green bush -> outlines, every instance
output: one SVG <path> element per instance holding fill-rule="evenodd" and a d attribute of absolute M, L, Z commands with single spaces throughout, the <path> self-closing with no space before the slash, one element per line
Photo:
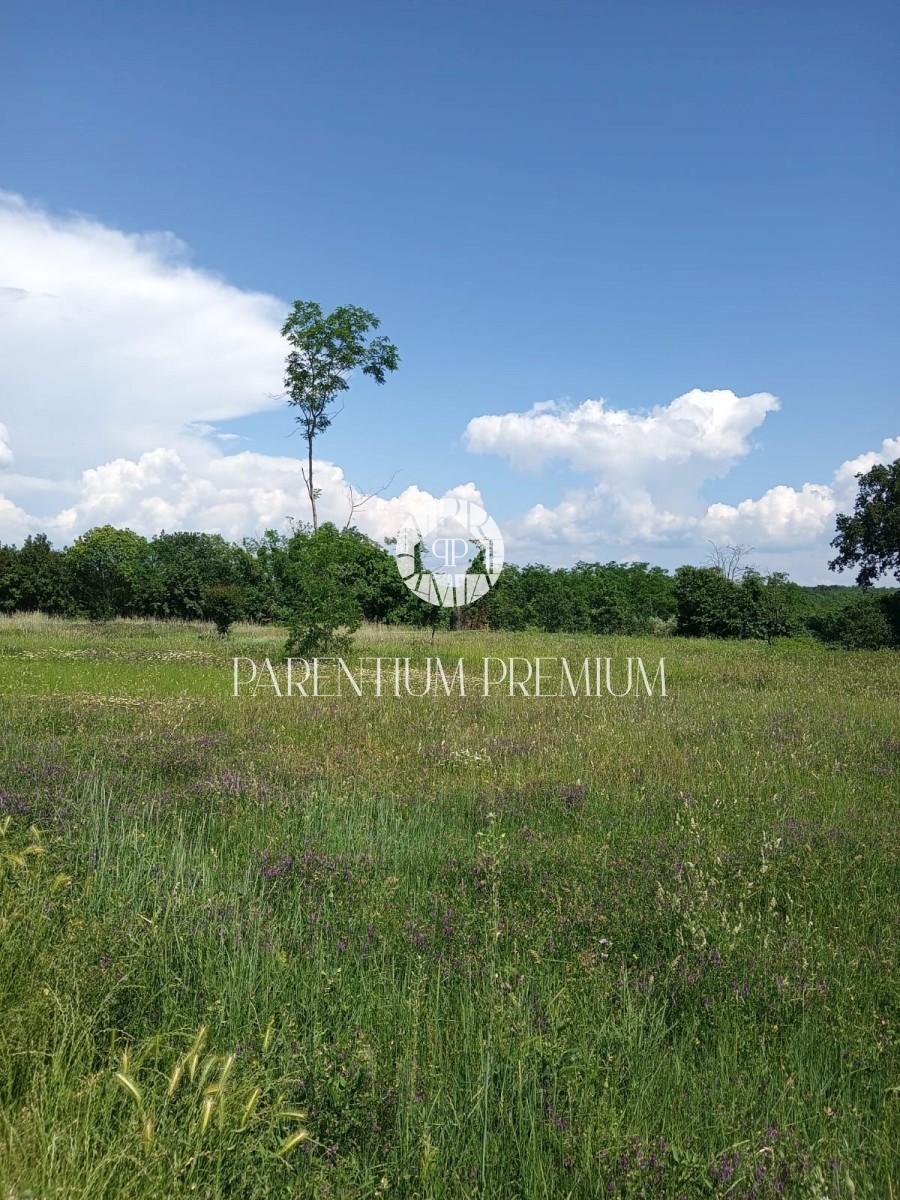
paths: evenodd
<path fill-rule="evenodd" d="M 243 615 L 244 603 L 240 589 L 232 585 L 212 585 L 203 589 L 201 596 L 201 605 L 204 617 L 214 622 L 218 632 L 222 637 L 227 635 L 232 624 Z"/>
<path fill-rule="evenodd" d="M 285 647 L 285 656 L 307 658 L 345 654 L 351 645 L 353 635 L 361 623 L 363 614 L 359 600 L 354 546 L 332 524 L 326 523 L 313 533 L 305 529 L 297 532 L 289 543 L 285 573 L 286 597 L 283 618 L 290 632 Z"/>
<path fill-rule="evenodd" d="M 898 645 L 896 614 L 897 605 L 895 595 L 890 593 L 875 594 L 871 593 L 861 595 L 838 609 L 826 613 L 816 618 L 811 624 L 812 631 L 823 641 L 842 648 L 871 650 L 892 647 Z"/>

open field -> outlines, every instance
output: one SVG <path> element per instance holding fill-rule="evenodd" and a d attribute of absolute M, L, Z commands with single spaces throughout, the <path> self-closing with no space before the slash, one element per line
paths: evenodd
<path fill-rule="evenodd" d="M 199 1197 L 423 1197 L 900 1197 L 900 1073 L 898 1069 L 898 798 L 900 791 L 900 653 L 831 652 L 814 645 L 486 634 L 364 630 L 361 652 L 481 663 L 484 655 L 666 658 L 668 697 L 567 697 L 281 698 L 232 694 L 232 655 L 277 658 L 282 633 L 243 625 L 225 642 L 201 626 L 0 617 L 0 1198 Z"/>

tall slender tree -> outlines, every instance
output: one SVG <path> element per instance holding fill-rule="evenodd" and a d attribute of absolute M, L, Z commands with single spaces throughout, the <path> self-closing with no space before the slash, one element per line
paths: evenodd
<path fill-rule="evenodd" d="M 318 530 L 317 500 L 319 493 L 313 482 L 313 447 L 315 438 L 330 426 L 333 416 L 333 406 L 339 394 L 349 388 L 348 376 L 357 368 L 380 384 L 384 384 L 387 373 L 397 370 L 400 361 L 397 347 L 383 337 L 369 337 L 369 332 L 379 329 L 380 321 L 373 313 L 356 306 L 340 306 L 326 317 L 318 303 L 297 300 L 281 330 L 291 347 L 286 360 L 285 386 L 288 404 L 297 410 L 295 418 L 302 430 L 307 444 L 307 463 L 304 479 L 311 505 L 313 529 Z"/>

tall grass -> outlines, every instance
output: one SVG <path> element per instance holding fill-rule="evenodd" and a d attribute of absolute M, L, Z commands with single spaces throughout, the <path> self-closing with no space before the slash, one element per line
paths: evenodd
<path fill-rule="evenodd" d="M 5 1199 L 117 1197 L 669 1197 L 887 1197 L 897 1184 L 897 808 L 900 750 L 898 655 L 827 653 L 818 647 L 536 636 L 365 631 L 362 653 L 479 661 L 483 655 L 665 655 L 669 697 L 560 699 L 232 696 L 231 655 L 276 656 L 280 632 L 243 626 L 225 642 L 202 626 L 115 622 L 107 626 L 0 618 L 0 1193 Z"/>

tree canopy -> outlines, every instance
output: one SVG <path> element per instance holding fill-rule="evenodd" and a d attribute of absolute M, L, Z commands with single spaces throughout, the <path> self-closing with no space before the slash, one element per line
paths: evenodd
<path fill-rule="evenodd" d="M 89 531 L 64 550 L 55 549 L 43 534 L 31 535 L 20 548 L 0 544 L 0 614 L 21 611 L 90 618 L 137 617 L 213 621 L 222 634 L 238 619 L 287 625 L 292 655 L 337 653 L 361 621 L 436 629 L 448 613 L 422 600 L 405 586 L 391 552 L 352 527 L 340 529 L 324 521 L 318 528 L 295 526 L 291 535 L 269 530 L 262 537 L 231 544 L 218 534 L 179 531 L 148 538 L 106 525 Z M 811 636 L 827 644 L 862 649 L 900 646 L 900 590 L 885 587 L 864 591 L 855 586 L 800 587 L 778 573 L 765 576 L 747 569 L 739 579 L 727 579 L 718 568 L 686 566 L 671 573 L 648 563 L 580 562 L 570 568 L 506 563 L 494 588 L 463 610 L 462 628 L 517 632 L 531 630 L 602 637 L 638 634 L 767 639 Z"/>
<path fill-rule="evenodd" d="M 839 514 L 836 519 L 837 535 L 831 544 L 839 553 L 829 564 L 830 570 L 842 571 L 858 565 L 857 584 L 867 589 L 882 575 L 892 571 L 900 581 L 900 458 L 890 464 L 877 464 L 866 473 L 857 474 L 859 488 L 853 515 Z"/>
<path fill-rule="evenodd" d="M 292 348 L 286 358 L 285 387 L 289 405 L 297 409 L 296 417 L 307 443 L 307 466 L 304 477 L 311 505 L 313 531 L 318 530 L 317 493 L 313 478 L 313 446 L 315 438 L 330 426 L 333 416 L 333 405 L 338 395 L 349 388 L 348 376 L 356 368 L 382 385 L 388 372 L 396 371 L 400 361 L 397 347 L 384 337 L 368 338 L 369 331 L 378 329 L 381 321 L 371 312 L 353 305 L 340 306 L 326 317 L 318 303 L 297 300 L 280 331 Z"/>

